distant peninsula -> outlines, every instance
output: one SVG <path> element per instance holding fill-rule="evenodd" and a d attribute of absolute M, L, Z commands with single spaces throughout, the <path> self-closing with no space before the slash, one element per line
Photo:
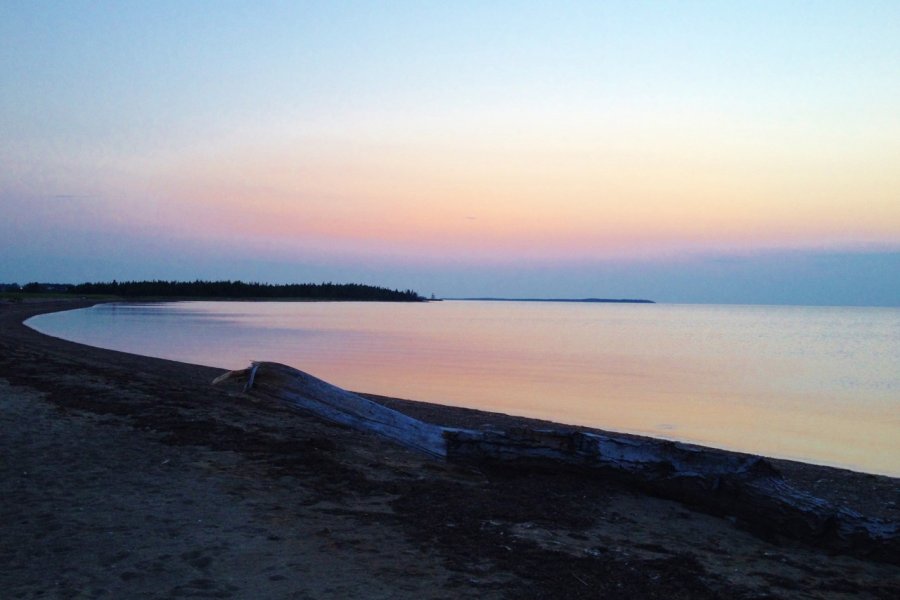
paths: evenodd
<path fill-rule="evenodd" d="M 581 303 L 615 303 L 638 304 L 654 304 L 656 301 L 645 299 L 624 299 L 590 298 L 574 299 L 566 298 L 512 298 L 490 297 L 469 297 L 465 298 L 445 298 L 449 300 L 479 301 L 514 302 L 558 302 Z"/>
<path fill-rule="evenodd" d="M 204 281 L 198 280 L 189 282 L 175 281 L 118 281 L 111 282 L 71 284 L 55 284 L 29 283 L 18 289 L 12 289 L 8 284 L 5 291 L 32 294 L 48 294 L 87 296 L 111 296 L 132 299 L 168 298 L 173 299 L 227 299 L 272 300 L 286 299 L 299 300 L 340 301 L 422 302 L 426 300 L 413 290 L 402 291 L 375 286 L 351 283 L 339 284 L 327 283 L 274 284 L 237 281 Z"/>

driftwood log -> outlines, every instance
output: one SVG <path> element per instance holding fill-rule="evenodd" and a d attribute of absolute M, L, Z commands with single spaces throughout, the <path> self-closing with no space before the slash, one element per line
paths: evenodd
<path fill-rule="evenodd" d="M 677 500 L 715 514 L 733 517 L 759 533 L 793 538 L 832 550 L 900 564 L 900 525 L 873 519 L 788 486 L 774 466 L 764 458 L 671 441 L 561 429 L 551 430 L 516 428 L 500 431 L 456 429 L 425 423 L 287 366 L 269 362 L 253 362 L 250 368 L 226 373 L 213 381 L 246 380 L 245 391 L 256 397 L 283 402 L 324 419 L 378 435 L 430 456 L 455 462 L 500 464 L 529 468 L 576 469 L 619 479 L 659 496 Z"/>

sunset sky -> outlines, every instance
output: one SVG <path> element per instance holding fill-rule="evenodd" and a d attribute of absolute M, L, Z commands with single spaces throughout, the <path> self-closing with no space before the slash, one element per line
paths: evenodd
<path fill-rule="evenodd" d="M 900 2 L 49 2 L 0 0 L 0 282 L 223 278 L 265 281 L 352 281 L 406 288 L 440 296 L 647 297 L 666 302 L 708 302 L 900 305 Z"/>

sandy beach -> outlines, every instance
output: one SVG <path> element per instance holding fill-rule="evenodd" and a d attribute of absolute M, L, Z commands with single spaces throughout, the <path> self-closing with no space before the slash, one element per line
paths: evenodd
<path fill-rule="evenodd" d="M 377 438 L 323 422 L 289 408 L 250 399 L 235 388 L 215 388 L 209 384 L 222 370 L 87 347 L 42 335 L 20 324 L 32 314 L 89 305 L 77 302 L 0 304 L 0 588 L 5 598 L 597 598 L 900 598 L 900 565 L 835 553 L 770 532 L 751 531 L 735 519 L 717 517 L 587 473 L 452 465 L 429 459 Z M 900 517 L 900 480 L 784 461 L 772 461 L 793 485 L 870 517 L 896 522 Z M 525 419 L 381 397 L 382 402 L 421 419 L 449 426 L 512 425 Z"/>

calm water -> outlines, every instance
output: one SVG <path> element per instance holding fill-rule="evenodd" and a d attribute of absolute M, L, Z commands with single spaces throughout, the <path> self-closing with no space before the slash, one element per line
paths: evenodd
<path fill-rule="evenodd" d="M 112 304 L 36 317 L 28 324 L 44 333 L 96 346 L 226 368 L 244 368 L 252 359 L 283 362 L 349 389 L 689 441 L 713 446 L 900 476 L 900 308 L 753 307 L 448 301 L 420 304 L 369 303 L 189 302 L 144 305 Z"/>

